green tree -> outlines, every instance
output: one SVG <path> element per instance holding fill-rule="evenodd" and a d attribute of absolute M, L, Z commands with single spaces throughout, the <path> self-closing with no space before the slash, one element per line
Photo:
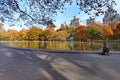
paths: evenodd
<path fill-rule="evenodd" d="M 70 37 L 74 37 L 75 31 L 76 31 L 76 27 L 74 26 L 69 26 L 68 28 L 68 32 L 70 35 Z"/>
<path fill-rule="evenodd" d="M 113 35 L 113 31 L 109 25 L 104 23 L 98 22 L 95 23 L 88 26 L 90 27 L 91 26 L 96 26 L 100 28 L 102 32 L 102 37 L 104 40 L 108 40 L 110 37 L 111 36 Z"/>
<path fill-rule="evenodd" d="M 95 39 L 100 39 L 102 36 L 102 32 L 100 28 L 96 26 L 89 26 L 91 27 L 87 27 L 85 30 L 85 35 L 92 41 Z"/>
<path fill-rule="evenodd" d="M 74 26 L 69 26 L 68 28 L 68 32 L 71 33 L 76 31 L 76 27 Z"/>
<path fill-rule="evenodd" d="M 40 40 L 43 41 L 45 40 L 45 31 L 43 30 L 41 30 L 39 37 Z"/>

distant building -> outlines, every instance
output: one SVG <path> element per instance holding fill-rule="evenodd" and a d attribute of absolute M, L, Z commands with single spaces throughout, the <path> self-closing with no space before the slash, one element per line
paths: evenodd
<path fill-rule="evenodd" d="M 91 19 L 87 19 L 86 24 L 87 25 L 89 25 L 95 23 L 95 18 L 89 18 Z"/>
<path fill-rule="evenodd" d="M 105 13 L 103 20 L 103 22 L 111 26 L 112 27 L 111 23 L 115 21 L 116 21 L 120 20 L 120 14 L 116 13 L 115 13 L 111 10 L 113 10 L 113 7 L 111 5 L 110 7 Z"/>
<path fill-rule="evenodd" d="M 81 25 L 83 25 L 83 24 L 81 20 L 75 16 L 74 16 L 69 25 L 69 26 L 73 26 L 77 27 Z"/>
<path fill-rule="evenodd" d="M 103 20 L 103 22 L 109 24 L 109 22 L 114 21 L 120 20 L 120 15 L 119 14 L 107 11 L 106 10 Z"/>
<path fill-rule="evenodd" d="M 68 28 L 68 24 L 67 26 L 66 22 L 65 22 L 61 24 L 61 27 L 65 27 Z"/>

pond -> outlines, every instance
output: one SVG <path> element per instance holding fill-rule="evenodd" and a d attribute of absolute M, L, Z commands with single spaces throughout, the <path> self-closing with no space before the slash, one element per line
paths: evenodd
<path fill-rule="evenodd" d="M 103 42 L 77 42 L 63 41 L 1 41 L 0 43 L 3 44 L 11 46 L 19 47 L 24 48 L 31 48 L 40 49 L 55 50 L 102 50 Z M 115 51 L 120 51 L 120 42 L 107 42 L 107 43 L 110 48 L 110 50 Z"/>

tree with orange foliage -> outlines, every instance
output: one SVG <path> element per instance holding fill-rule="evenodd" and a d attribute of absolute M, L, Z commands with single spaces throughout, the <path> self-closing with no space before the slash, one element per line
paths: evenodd
<path fill-rule="evenodd" d="M 16 30 L 10 29 L 6 32 L 6 34 L 7 36 L 10 41 L 13 40 L 18 40 L 18 32 Z"/>
<path fill-rule="evenodd" d="M 31 40 L 39 40 L 39 37 L 42 30 L 41 29 L 36 27 L 32 27 L 31 29 L 30 27 L 30 31 L 29 29 L 27 36 L 28 34 L 28 39 Z"/>
<path fill-rule="evenodd" d="M 28 40 L 28 35 L 27 34 L 29 30 L 25 29 L 23 29 L 19 31 L 19 40 Z"/>
<path fill-rule="evenodd" d="M 45 40 L 49 40 L 52 35 L 56 32 L 54 29 L 55 28 L 47 28 L 44 32 L 44 34 Z"/>
<path fill-rule="evenodd" d="M 87 37 L 85 35 L 84 31 L 87 27 L 83 25 L 82 25 L 78 27 L 77 28 L 75 34 L 74 38 L 75 36 L 75 40 L 81 40 L 82 41 L 87 39 Z"/>
<path fill-rule="evenodd" d="M 116 21 L 114 26 L 113 29 L 114 32 L 119 31 L 120 31 L 120 21 Z"/>
<path fill-rule="evenodd" d="M 115 40 L 115 39 L 119 40 L 118 39 L 120 40 L 120 22 L 118 23 L 117 23 L 113 30 L 114 33 L 112 37 L 111 38 Z"/>
<path fill-rule="evenodd" d="M 120 22 L 120 21 L 116 20 L 118 21 L 114 21 L 114 24 L 113 29 L 115 29 Z"/>
<path fill-rule="evenodd" d="M 109 25 L 107 24 L 103 24 L 103 27 L 101 28 L 103 33 L 103 39 L 106 39 L 104 40 L 111 38 L 109 37 L 113 35 L 113 31 Z"/>

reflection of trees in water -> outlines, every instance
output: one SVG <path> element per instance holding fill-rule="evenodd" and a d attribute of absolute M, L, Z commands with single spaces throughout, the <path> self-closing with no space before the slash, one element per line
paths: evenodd
<path fill-rule="evenodd" d="M 75 44 L 74 42 L 69 42 L 68 47 L 69 45 L 70 50 L 75 50 L 75 46 L 74 48 Z"/>
<path fill-rule="evenodd" d="M 82 42 L 75 44 L 74 48 L 75 46 L 75 50 L 100 50 L 101 48 L 101 44 L 93 43 L 94 42 L 89 42 L 85 43 Z"/>
<path fill-rule="evenodd" d="M 76 50 L 90 50 L 91 49 L 91 45 L 87 44 L 89 43 L 84 43 L 80 42 L 80 43 L 75 44 L 75 46 L 74 46 Z"/>
<path fill-rule="evenodd" d="M 66 42 L 56 41 L 58 42 L 49 41 L 51 42 L 47 42 L 46 45 L 46 49 L 57 50 L 70 50 L 70 49 L 67 44 Z"/>
<path fill-rule="evenodd" d="M 85 44 L 81 43 L 76 43 L 78 44 L 74 44 L 76 45 L 74 46 L 76 50 L 85 50 Z"/>
<path fill-rule="evenodd" d="M 41 41 L 39 42 L 38 43 L 39 48 L 38 46 L 39 49 L 44 49 L 45 47 L 45 42 L 44 41 Z"/>
<path fill-rule="evenodd" d="M 96 43 L 90 42 L 91 46 L 91 50 L 101 50 L 102 48 L 102 43 Z"/>
<path fill-rule="evenodd" d="M 41 41 L 39 42 L 35 41 L 37 42 L 31 41 L 10 41 L 6 42 L 2 42 L 0 43 L 4 44 L 17 47 L 26 48 L 35 48 L 44 49 L 59 50 L 102 50 L 103 44 L 103 42 L 98 42 L 100 43 L 95 42 L 91 43 L 93 42 L 71 42 L 57 41 Z M 119 46 L 120 42 L 109 42 L 108 46 L 110 47 L 110 50 L 119 50 L 120 52 L 120 44 Z"/>
<path fill-rule="evenodd" d="M 110 48 L 111 50 L 115 50 L 120 51 L 120 42 L 114 42 L 110 44 Z"/>

